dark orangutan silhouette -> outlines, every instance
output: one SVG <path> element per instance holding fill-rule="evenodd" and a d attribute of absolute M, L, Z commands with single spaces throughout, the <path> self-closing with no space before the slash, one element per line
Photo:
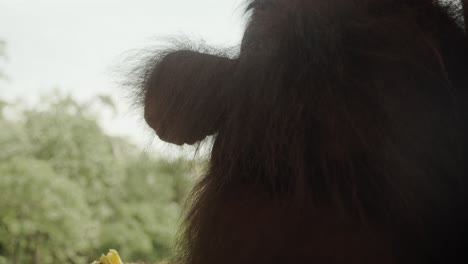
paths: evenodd
<path fill-rule="evenodd" d="M 177 262 L 186 264 L 389 263 L 467 263 L 467 198 L 466 189 L 468 122 L 468 39 L 464 32 L 461 4 L 422 0 L 255 0 L 249 2 L 247 10 L 250 17 L 238 54 L 232 55 L 199 47 L 165 50 L 146 64 L 140 87 L 146 120 L 161 139 L 174 144 L 195 144 L 211 134 L 214 140 L 208 171 L 194 189 L 183 227 Z"/>

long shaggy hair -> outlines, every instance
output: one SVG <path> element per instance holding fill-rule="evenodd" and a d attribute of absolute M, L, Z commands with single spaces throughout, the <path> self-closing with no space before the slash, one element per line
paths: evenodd
<path fill-rule="evenodd" d="M 467 157 L 468 39 L 464 31 L 461 4 L 421 0 L 253 0 L 248 3 L 249 20 L 238 54 L 234 55 L 188 45 L 161 52 L 146 64 L 138 86 L 144 107 L 146 121 L 163 140 L 180 145 L 201 142 L 208 134 L 214 137 L 209 169 L 194 189 L 183 227 L 177 262 L 187 264 L 374 263 L 464 263 L 467 238 Z"/>

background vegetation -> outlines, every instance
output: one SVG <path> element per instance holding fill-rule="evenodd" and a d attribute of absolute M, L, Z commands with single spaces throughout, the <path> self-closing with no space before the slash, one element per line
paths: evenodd
<path fill-rule="evenodd" d="M 134 146 L 125 139 L 106 135 L 99 126 L 96 115 L 91 109 L 93 104 L 100 104 L 104 107 L 113 107 L 107 97 L 99 97 L 91 102 L 80 103 L 70 97 L 55 94 L 42 98 L 40 106 L 32 108 L 16 103 L 0 101 L 0 264 L 16 264 L 89 263 L 110 248 L 117 248 L 124 260 L 153 262 L 169 259 L 185 197 L 193 182 L 194 164 L 183 159 L 173 160 L 153 157 Z"/>

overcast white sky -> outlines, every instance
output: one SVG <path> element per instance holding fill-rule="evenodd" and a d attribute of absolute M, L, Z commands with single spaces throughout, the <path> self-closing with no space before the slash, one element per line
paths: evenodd
<path fill-rule="evenodd" d="M 243 0 L 0 0 L 0 39 L 6 40 L 9 60 L 4 69 L 10 78 L 10 82 L 0 82 L 0 98 L 36 98 L 40 95 L 57 88 L 74 94 L 79 98 L 87 98 L 96 93 L 108 93 L 118 98 L 123 96 L 114 80 L 116 76 L 113 70 L 125 56 L 125 52 L 155 44 L 154 38 L 182 34 L 204 39 L 209 44 L 232 46 L 240 42 L 245 17 L 243 17 Z M 135 118 L 127 113 L 105 123 L 107 129 L 118 134 L 131 135 L 138 138 L 141 134 L 142 126 Z"/>

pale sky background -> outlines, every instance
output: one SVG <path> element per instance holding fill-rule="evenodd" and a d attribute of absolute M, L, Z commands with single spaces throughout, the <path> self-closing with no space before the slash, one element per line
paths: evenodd
<path fill-rule="evenodd" d="M 1 66 L 10 78 L 8 82 L 0 81 L 0 98 L 22 98 L 33 102 L 38 100 L 39 96 L 56 89 L 71 93 L 80 99 L 90 98 L 94 94 L 109 94 L 118 100 L 118 105 L 125 106 L 124 94 L 116 81 L 115 68 L 120 66 L 129 51 L 154 46 L 156 38 L 174 35 L 185 34 L 196 39 L 203 39 L 210 45 L 235 46 L 240 42 L 245 21 L 243 14 L 245 0 L 239 0 L 0 0 L 0 39 L 6 40 L 8 61 Z M 134 112 L 125 109 L 116 118 L 104 117 L 105 130 L 113 134 L 130 136 L 137 143 L 144 144 L 148 143 L 149 135 L 148 130 Z"/>

